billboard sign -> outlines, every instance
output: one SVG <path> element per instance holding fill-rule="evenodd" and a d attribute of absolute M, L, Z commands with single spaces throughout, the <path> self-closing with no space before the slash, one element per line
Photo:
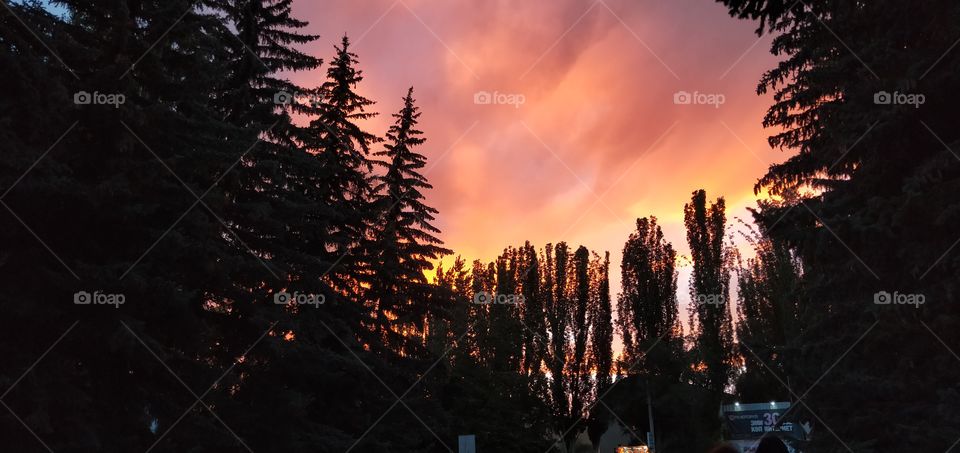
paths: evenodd
<path fill-rule="evenodd" d="M 722 410 L 723 420 L 729 440 L 745 440 L 758 439 L 765 434 L 772 433 L 781 438 L 788 438 L 796 440 L 805 440 L 808 433 L 809 423 L 800 424 L 792 415 L 794 413 L 787 414 L 791 406 L 790 402 L 772 402 L 768 403 L 762 403 L 723 405 Z M 788 418 L 783 418 L 785 414 Z"/>

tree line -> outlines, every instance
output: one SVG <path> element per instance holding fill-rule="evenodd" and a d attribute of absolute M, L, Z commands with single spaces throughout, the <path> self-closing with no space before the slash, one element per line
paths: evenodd
<path fill-rule="evenodd" d="M 357 93 L 365 77 L 347 36 L 338 41 L 327 64 L 297 48 L 318 40 L 291 12 L 291 0 L 124 1 L 106 4 L 62 0 L 63 18 L 36 3 L 8 4 L 0 13 L 0 105 L 1 269 L 3 385 L 0 431 L 16 450 L 90 451 L 448 451 L 457 434 L 478 434 L 483 448 L 501 452 L 570 448 L 584 429 L 594 437 L 614 418 L 641 437 L 649 422 L 637 395 L 651 394 L 660 448 L 699 451 L 722 435 L 716 407 L 726 401 L 796 400 L 795 411 L 816 423 L 812 451 L 875 451 L 885 448 L 943 451 L 957 439 L 957 318 L 951 304 L 960 262 L 953 250 L 957 133 L 950 125 L 960 54 L 948 51 L 960 36 L 957 6 L 945 0 L 912 5 L 886 1 L 859 3 L 816 1 L 790 7 L 779 2 L 722 0 L 734 16 L 758 21 L 785 62 L 763 76 L 758 90 L 776 95 L 763 124 L 779 129 L 769 143 L 797 152 L 756 183 L 775 198 L 761 203 L 743 234 L 754 251 L 747 257 L 730 245 L 724 200 L 696 190 L 683 209 L 691 273 L 686 334 L 677 299 L 677 252 L 653 217 L 640 218 L 623 248 L 622 289 L 614 300 L 609 287 L 609 255 L 560 243 L 509 247 L 492 263 L 455 261 L 429 281 L 424 273 L 447 254 L 423 192 L 430 189 L 414 90 L 406 92 L 387 132 L 365 129 L 377 104 Z M 878 102 L 876 94 L 896 90 L 926 94 L 922 107 Z M 919 307 L 877 303 L 885 292 L 924 296 L 929 305 Z M 289 80 L 293 71 L 325 74 L 318 86 L 299 86 Z M 613 354 L 614 334 L 623 342 L 622 353 Z M 737 293 L 735 324 L 730 295 Z"/>

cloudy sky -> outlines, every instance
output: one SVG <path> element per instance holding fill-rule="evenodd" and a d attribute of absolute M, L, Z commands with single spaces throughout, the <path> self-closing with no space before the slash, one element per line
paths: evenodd
<path fill-rule="evenodd" d="M 322 37 L 307 50 L 328 60 L 343 33 L 352 38 L 366 78 L 359 92 L 375 100 L 381 116 L 369 125 L 382 132 L 409 85 L 423 110 L 421 127 L 428 140 L 422 151 L 429 159 L 427 175 L 434 187 L 427 202 L 441 211 L 436 222 L 447 245 L 468 260 L 492 260 L 505 247 L 529 240 L 538 246 L 562 240 L 612 255 L 612 288 L 618 288 L 620 251 L 638 216 L 657 215 L 668 237 L 682 254 L 686 252 L 681 209 L 694 189 L 705 188 L 709 197 L 726 196 L 730 221 L 756 202 L 751 188 L 770 163 L 784 159 L 783 153 L 769 148 L 760 120 L 772 99 L 756 94 L 757 79 L 778 61 L 769 52 L 769 37 L 758 41 L 754 24 L 728 17 L 724 7 L 710 0 L 552 0 L 548 1 L 466 0 L 304 0 L 294 3 L 295 15 L 310 21 L 309 31 Z M 322 72 L 291 76 L 302 85 L 319 84 Z M 681 299 L 685 299 L 688 272 L 681 270 Z M 678 92 L 690 93 L 688 104 L 674 102 Z"/>

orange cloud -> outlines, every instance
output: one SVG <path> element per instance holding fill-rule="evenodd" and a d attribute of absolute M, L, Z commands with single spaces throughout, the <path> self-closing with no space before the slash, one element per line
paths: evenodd
<path fill-rule="evenodd" d="M 753 184 L 771 163 L 784 158 L 767 146 L 760 120 L 771 99 L 755 95 L 756 82 L 765 70 L 775 65 L 767 39 L 758 43 L 753 24 L 729 18 L 725 9 L 711 0 L 660 2 L 554 0 L 525 2 L 449 0 L 334 0 L 321 3 L 303 2 L 294 5 L 297 14 L 311 22 L 310 31 L 324 36 L 308 51 L 329 58 L 333 44 L 344 32 L 353 37 L 366 78 L 360 91 L 379 102 L 381 116 L 368 124 L 382 134 L 405 89 L 412 84 L 423 111 L 422 126 L 428 140 L 422 151 L 430 160 L 429 178 L 435 189 L 428 193 L 428 203 L 440 210 L 437 222 L 446 245 L 469 259 L 492 260 L 506 246 L 529 240 L 537 245 L 562 240 L 601 252 L 608 249 L 615 264 L 637 216 L 657 215 L 680 254 L 686 251 L 681 209 L 693 190 L 704 187 L 710 197 L 726 196 L 730 216 L 746 216 L 745 207 L 754 205 Z M 701 98 L 690 104 L 674 104 L 675 93 L 682 91 Z M 294 74 L 300 83 L 317 84 L 323 74 Z M 478 91 L 502 96 L 489 103 L 474 103 Z M 610 272 L 614 291 L 619 285 L 619 271 Z M 695 104 L 715 99 L 722 94 L 723 104 Z M 686 282 L 681 275 L 681 299 L 685 299 Z"/>

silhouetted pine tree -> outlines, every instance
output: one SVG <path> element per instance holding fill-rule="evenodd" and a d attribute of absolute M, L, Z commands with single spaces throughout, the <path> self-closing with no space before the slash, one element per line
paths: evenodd
<path fill-rule="evenodd" d="M 357 69 L 358 57 L 349 50 L 349 39 L 344 35 L 327 70 L 327 79 L 316 92 L 319 96 L 316 113 L 302 133 L 302 141 L 308 151 L 315 154 L 324 172 L 314 177 L 311 198 L 322 204 L 336 205 L 337 211 L 333 222 L 325 222 L 323 238 L 314 238 L 310 241 L 313 251 L 325 250 L 337 257 L 326 272 L 327 278 L 336 285 L 337 293 L 358 298 L 360 291 L 359 282 L 369 277 L 369 237 L 376 213 L 370 206 L 372 194 L 371 175 L 373 163 L 368 157 L 371 145 L 381 141 L 378 137 L 363 130 L 358 123 L 377 114 L 365 110 L 375 103 L 356 93 L 355 88 L 363 79 L 361 70 Z"/>
<path fill-rule="evenodd" d="M 314 41 L 317 37 L 300 32 L 308 24 L 292 17 L 290 1 L 260 0 L 228 0 L 216 3 L 235 32 L 227 42 L 231 52 L 229 74 L 216 98 L 228 122 L 243 128 L 257 145 L 247 150 L 239 149 L 234 172 L 223 182 L 232 198 L 227 215 L 241 243 L 253 250 L 270 266 L 245 267 L 231 278 L 250 291 L 248 297 L 231 305 L 231 314 L 248 322 L 249 332 L 235 328 L 216 342 L 223 351 L 245 348 L 250 336 L 261 334 L 265 326 L 274 321 L 276 334 L 264 341 L 280 343 L 249 354 L 244 362 L 234 367 L 247 378 L 232 389 L 228 416 L 232 427 L 245 433 L 251 446 L 296 451 L 321 445 L 347 450 L 368 426 L 366 411 L 387 407 L 389 396 L 375 390 L 379 384 L 366 368 L 376 369 L 380 378 L 398 384 L 396 371 L 375 357 L 365 357 L 363 363 L 357 362 L 353 354 L 365 355 L 355 341 L 357 320 L 363 315 L 353 300 L 342 300 L 331 287 L 343 286 L 327 274 L 340 256 L 326 248 L 336 224 L 341 223 L 339 204 L 327 193 L 324 163 L 302 146 L 304 130 L 294 124 L 290 115 L 316 116 L 322 111 L 313 92 L 282 78 L 281 72 L 314 70 L 321 61 L 294 48 Z M 273 296 L 282 291 L 290 294 L 323 295 L 326 302 L 322 307 L 273 304 Z M 362 382 L 362 389 L 348 396 L 338 389 Z M 335 416 L 326 409 L 332 406 L 340 407 Z M 265 422 L 262 413 L 278 414 Z"/>
<path fill-rule="evenodd" d="M 262 289 L 268 295 L 281 290 L 323 293 L 318 277 L 334 262 L 320 250 L 309 250 L 305 243 L 308 235 L 324 231 L 323 225 L 313 221 L 316 217 L 335 217 L 336 209 L 309 198 L 316 177 L 322 173 L 322 165 L 298 144 L 299 129 L 292 121 L 291 114 L 316 114 L 316 108 L 296 101 L 308 90 L 282 77 L 281 72 L 311 71 L 319 67 L 322 61 L 295 48 L 315 41 L 318 37 L 301 32 L 308 24 L 292 17 L 290 0 L 214 0 L 210 4 L 222 12 L 231 29 L 226 42 L 230 51 L 229 72 L 214 100 L 222 110 L 225 120 L 245 130 L 252 147 L 238 150 L 238 163 L 223 184 L 228 187 L 233 202 L 230 216 L 239 237 L 249 247 L 268 259 L 272 271 L 265 276 L 256 274 L 240 276 L 248 287 Z M 267 288 L 259 285 L 264 279 L 269 281 Z"/>
<path fill-rule="evenodd" d="M 317 40 L 318 36 L 301 33 L 308 23 L 292 17 L 291 0 L 209 0 L 211 4 L 224 12 L 225 18 L 235 31 L 228 41 L 232 57 L 229 77 L 225 81 L 221 101 L 225 108 L 228 122 L 255 126 L 264 131 L 278 121 L 290 121 L 285 111 L 277 108 L 277 104 L 287 102 L 295 109 L 303 105 L 293 101 L 294 96 L 306 94 L 305 89 L 278 75 L 282 72 L 310 71 L 319 67 L 322 60 L 298 50 L 295 46 L 309 44 Z M 280 126 L 276 134 L 283 134 L 287 129 Z M 277 93 L 292 95 L 286 97 Z"/>
<path fill-rule="evenodd" d="M 373 206 L 379 216 L 370 243 L 373 253 L 370 265 L 373 278 L 364 296 L 376 309 L 376 327 L 386 336 L 386 346 L 399 349 L 403 347 L 403 335 L 421 331 L 430 306 L 432 286 L 428 283 L 424 272 L 433 268 L 432 261 L 452 252 L 441 246 L 442 242 L 434 236 L 441 231 L 432 225 L 437 210 L 424 204 L 422 190 L 432 188 L 420 171 L 426 164 L 426 157 L 413 150 L 425 142 L 417 125 L 420 113 L 414 103 L 412 87 L 403 99 L 404 107 L 393 116 L 396 120 L 387 133 L 387 143 L 384 150 L 375 154 L 385 159 L 376 163 L 385 168 L 385 174 L 375 179 Z"/>

